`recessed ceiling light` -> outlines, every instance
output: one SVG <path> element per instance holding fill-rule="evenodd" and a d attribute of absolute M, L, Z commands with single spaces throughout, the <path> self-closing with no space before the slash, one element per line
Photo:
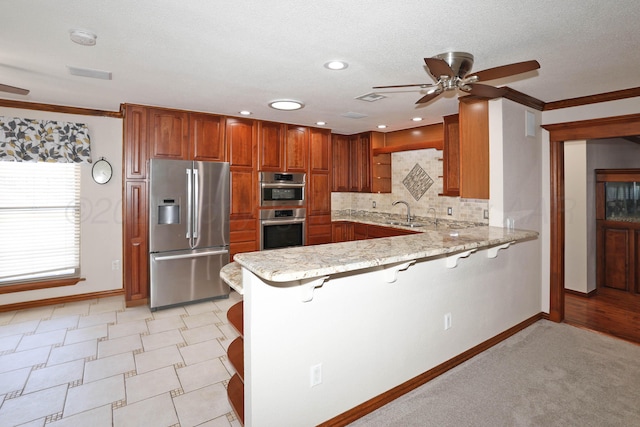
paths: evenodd
<path fill-rule="evenodd" d="M 412 121 L 419 122 L 417 121 L 421 121 L 424 120 L 420 117 L 416 117 L 412 118 Z"/>
<path fill-rule="evenodd" d="M 305 106 L 302 102 L 291 100 L 277 100 L 269 103 L 269 107 L 279 110 L 284 110 L 288 111 L 301 109 Z"/>
<path fill-rule="evenodd" d="M 97 35 L 89 31 L 85 30 L 76 29 L 72 29 L 70 32 L 70 39 L 74 42 L 81 45 L 88 46 L 94 46 L 96 43 Z"/>
<path fill-rule="evenodd" d="M 252 114 L 251 111 L 245 110 L 243 110 L 239 112 L 239 114 L 247 116 Z"/>
<path fill-rule="evenodd" d="M 384 129 L 388 126 L 382 124 L 380 125 L 379 125 L 376 127 L 380 129 Z"/>
<path fill-rule="evenodd" d="M 325 68 L 332 70 L 342 70 L 348 68 L 348 63 L 347 63 L 343 61 L 335 60 L 331 60 L 333 61 L 326 62 L 324 65 Z"/>
<path fill-rule="evenodd" d="M 326 125 L 326 122 L 322 121 L 318 121 L 317 123 L 316 121 L 316 125 L 322 126 Z"/>

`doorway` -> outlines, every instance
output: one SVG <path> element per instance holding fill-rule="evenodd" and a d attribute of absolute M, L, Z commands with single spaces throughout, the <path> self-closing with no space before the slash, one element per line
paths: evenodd
<path fill-rule="evenodd" d="M 564 146 L 564 141 L 605 138 L 628 137 L 634 137 L 640 134 L 640 114 L 547 125 L 541 126 L 549 132 L 550 150 L 550 300 L 549 319 L 556 322 L 562 322 L 565 318 L 565 294 L 564 290 L 565 258 L 564 250 L 565 244 L 565 239 Z"/>

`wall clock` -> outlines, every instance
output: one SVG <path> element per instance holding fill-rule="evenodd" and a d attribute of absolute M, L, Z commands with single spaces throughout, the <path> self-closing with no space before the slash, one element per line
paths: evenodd
<path fill-rule="evenodd" d="M 92 176 L 95 182 L 99 184 L 104 184 L 108 182 L 111 178 L 113 172 L 112 167 L 108 161 L 102 156 L 97 162 L 95 162 L 92 168 Z"/>

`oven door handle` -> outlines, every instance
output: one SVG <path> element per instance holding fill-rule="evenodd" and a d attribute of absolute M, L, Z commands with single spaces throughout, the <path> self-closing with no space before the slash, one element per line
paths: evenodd
<path fill-rule="evenodd" d="M 270 220 L 261 220 L 261 225 L 265 226 L 276 225 L 282 225 L 295 224 L 304 223 L 305 219 L 303 218 L 299 218 L 301 219 L 296 219 L 276 220 L 278 219 Z"/>
<path fill-rule="evenodd" d="M 304 188 L 305 184 L 303 183 L 261 183 L 261 187 L 264 188 Z"/>

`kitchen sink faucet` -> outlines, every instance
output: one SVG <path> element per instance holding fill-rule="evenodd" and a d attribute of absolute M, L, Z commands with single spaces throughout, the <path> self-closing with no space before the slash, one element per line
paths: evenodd
<path fill-rule="evenodd" d="M 410 208 L 409 204 L 405 201 L 401 200 L 396 201 L 392 202 L 392 206 L 394 206 L 400 203 L 405 205 L 407 209 L 407 222 L 411 222 L 413 218 L 412 217 L 410 212 Z"/>

